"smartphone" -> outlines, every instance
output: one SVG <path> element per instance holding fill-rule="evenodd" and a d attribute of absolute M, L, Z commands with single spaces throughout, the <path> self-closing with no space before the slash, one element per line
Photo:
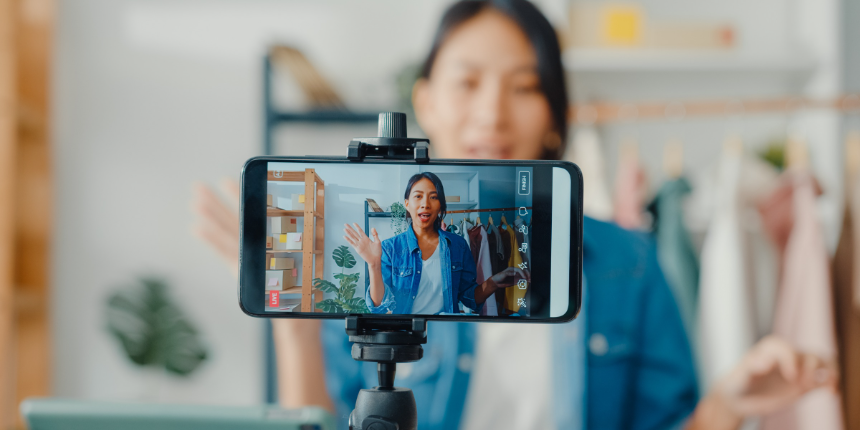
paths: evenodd
<path fill-rule="evenodd" d="M 241 233 L 239 298 L 241 310 L 254 317 L 341 318 L 356 314 L 373 314 L 383 319 L 417 315 L 430 320 L 564 322 L 577 316 L 581 305 L 582 241 L 582 174 L 575 164 L 561 161 L 489 160 L 433 160 L 423 164 L 405 160 L 366 160 L 358 163 L 342 158 L 318 157 L 259 157 L 248 160 L 242 171 Z"/>

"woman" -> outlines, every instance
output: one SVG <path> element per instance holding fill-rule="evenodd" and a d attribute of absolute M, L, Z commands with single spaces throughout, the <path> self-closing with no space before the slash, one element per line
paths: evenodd
<path fill-rule="evenodd" d="M 407 183 L 404 196 L 404 204 L 411 224 L 407 231 L 380 243 L 376 230 L 371 230 L 374 240 L 370 239 L 356 223 L 354 227 L 346 225 L 344 238 L 369 265 L 369 286 L 366 295 L 367 304 L 372 313 L 428 314 L 452 313 L 459 312 L 458 302 L 478 313 L 484 303 L 496 290 L 510 287 L 527 275 L 520 269 L 509 267 L 489 278 L 480 285 L 476 285 L 476 268 L 468 244 L 461 236 L 444 231 L 441 227 L 447 208 L 443 186 L 440 179 L 430 171 L 413 175 Z M 408 268 L 394 277 L 393 268 Z M 413 286 L 417 283 L 417 292 L 413 295 Z"/>
<path fill-rule="evenodd" d="M 745 417 L 766 414 L 792 402 L 810 389 L 835 385 L 835 372 L 815 356 L 799 353 L 779 339 L 767 338 L 759 342 L 732 371 L 698 401 L 694 365 L 678 311 L 658 265 L 653 245 L 647 237 L 587 218 L 583 231 L 585 299 L 582 315 L 570 324 L 553 325 L 507 324 L 431 324 L 424 360 L 398 369 L 398 384 L 412 388 L 419 406 L 420 429 L 556 428 L 635 429 L 737 429 Z M 413 95 L 416 116 L 438 158 L 559 158 L 564 149 L 568 103 L 558 43 L 552 27 L 534 6 L 523 0 L 457 2 L 445 12 Z M 358 389 L 376 385 L 376 368 L 352 361 L 342 322 L 275 321 L 275 332 L 282 404 L 288 407 L 321 405 L 343 417 L 352 408 Z M 236 233 L 214 230 L 203 234 L 217 245 Z M 232 248 L 228 254 L 235 266 L 237 251 Z"/>

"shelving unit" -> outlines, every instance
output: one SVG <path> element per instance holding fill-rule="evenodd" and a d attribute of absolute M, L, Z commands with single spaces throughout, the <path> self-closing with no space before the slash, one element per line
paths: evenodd
<path fill-rule="evenodd" d="M 301 294 L 301 312 L 316 312 L 315 303 L 322 300 L 322 293 L 314 294 L 313 289 L 313 279 L 322 275 L 324 267 L 324 258 L 315 256 L 324 255 L 325 186 L 324 181 L 316 174 L 315 169 L 309 168 L 302 171 L 291 172 L 285 171 L 269 171 L 267 180 L 273 182 L 303 182 L 305 186 L 304 192 L 305 198 L 304 210 L 285 210 L 271 207 L 267 208 L 267 223 L 273 217 L 299 217 L 303 218 L 302 250 L 281 250 L 267 249 L 265 253 L 275 255 L 279 254 L 302 253 L 302 275 L 301 286 L 294 287 L 280 292 L 281 296 L 288 294 Z"/>
<path fill-rule="evenodd" d="M 317 110 L 305 112 L 288 112 L 277 109 L 273 103 L 272 79 L 273 79 L 271 58 L 269 54 L 264 56 L 263 73 L 264 132 L 263 141 L 263 153 L 267 155 L 273 155 L 273 139 L 274 131 L 279 124 L 291 123 L 377 123 L 379 112 L 354 112 L 343 110 Z M 348 141 L 344 141 L 344 148 L 348 142 Z"/>

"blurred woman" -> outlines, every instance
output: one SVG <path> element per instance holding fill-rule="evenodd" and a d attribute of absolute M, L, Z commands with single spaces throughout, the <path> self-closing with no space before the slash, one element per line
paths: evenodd
<path fill-rule="evenodd" d="M 658 266 L 654 247 L 649 237 L 586 218 L 583 231 L 585 300 L 582 315 L 572 323 L 556 325 L 432 323 L 424 360 L 398 369 L 398 385 L 413 388 L 419 409 L 419 429 L 467 428 L 471 430 L 508 428 L 603 429 L 736 429 L 745 417 L 766 414 L 788 404 L 811 389 L 836 383 L 831 368 L 814 356 L 798 353 L 779 339 L 767 338 L 758 343 L 737 367 L 699 401 L 693 361 L 676 304 Z M 558 41 L 550 24 L 532 4 L 524 0 L 456 2 L 445 12 L 412 95 L 418 122 L 431 140 L 436 158 L 559 159 L 565 149 L 568 100 Z M 352 360 L 342 321 L 325 322 L 274 320 L 282 405 L 289 407 L 320 405 L 343 417 L 350 412 L 359 389 L 376 385 L 376 368 Z M 209 228 L 200 233 L 216 245 L 236 236 L 233 224 L 230 231 Z M 200 203 L 202 213 L 214 214 L 219 203 L 205 196 Z M 228 256 L 234 266 L 239 252 L 232 248 Z M 209 227 L 225 224 L 208 221 Z"/>

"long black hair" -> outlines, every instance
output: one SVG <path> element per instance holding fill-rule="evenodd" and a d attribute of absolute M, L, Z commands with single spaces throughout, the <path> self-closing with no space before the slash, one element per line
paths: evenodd
<path fill-rule="evenodd" d="M 462 0 L 451 5 L 444 14 L 437 29 L 430 52 L 423 65 L 420 74 L 421 78 L 428 79 L 439 51 L 451 32 L 464 23 L 484 11 L 491 9 L 500 12 L 515 22 L 525 34 L 536 54 L 541 91 L 548 101 L 555 130 L 560 138 L 559 144 L 552 148 L 544 148 L 543 159 L 560 159 L 566 146 L 568 101 L 565 76 L 557 34 L 545 16 L 531 2 L 524 0 Z"/>
<path fill-rule="evenodd" d="M 432 182 L 436 189 L 437 193 L 437 197 L 441 205 L 440 212 L 434 222 L 434 228 L 437 230 L 441 229 L 442 220 L 446 214 L 447 206 L 444 189 L 441 181 L 438 176 L 431 172 L 422 172 L 414 175 L 410 178 L 407 184 L 404 195 L 404 200 L 408 200 L 415 182 L 416 183 L 422 179 L 427 179 Z M 407 217 L 411 217 L 407 211 Z"/>

